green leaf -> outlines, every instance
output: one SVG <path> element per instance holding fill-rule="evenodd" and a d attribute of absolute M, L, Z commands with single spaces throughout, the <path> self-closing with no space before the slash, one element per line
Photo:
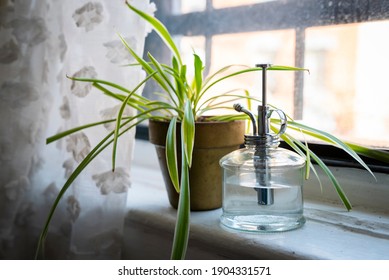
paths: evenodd
<path fill-rule="evenodd" d="M 89 78 L 76 77 L 66 76 L 68 78 L 75 81 L 88 82 L 96 83 L 100 84 L 104 84 L 117 89 L 124 92 L 129 93 L 127 94 L 131 93 L 131 91 L 117 84 L 104 80 L 99 79 Z"/>
<path fill-rule="evenodd" d="M 128 100 L 131 96 L 132 95 L 128 95 L 126 99 L 123 102 L 119 110 L 118 115 L 116 120 L 116 124 L 114 132 L 114 138 L 112 156 L 112 170 L 114 173 L 115 168 L 116 158 L 116 154 L 117 146 L 119 131 L 123 113 Z"/>
<path fill-rule="evenodd" d="M 323 161 L 311 151 L 310 150 L 310 155 L 326 174 L 332 183 L 338 195 L 342 201 L 347 210 L 349 211 L 353 208 L 351 204 L 336 178 L 331 171 Z"/>
<path fill-rule="evenodd" d="M 116 122 L 116 119 L 109 119 L 111 120 L 107 120 L 88 124 L 73 128 L 59 133 L 47 138 L 45 143 L 49 144 L 62 138 L 72 134 L 78 131 L 95 126 L 104 124 L 112 122 Z M 140 117 L 147 116 L 147 117 L 143 119 L 148 119 L 153 115 L 150 115 L 151 112 L 171 109 L 171 106 L 168 104 L 164 105 L 163 103 L 159 103 L 160 106 L 155 108 L 151 108 L 147 110 L 140 113 L 133 117 L 124 117 L 121 119 L 129 120 L 133 120 Z M 166 117 L 160 116 L 155 116 L 152 118 L 159 118 L 166 119 Z"/>
<path fill-rule="evenodd" d="M 176 125 L 177 117 L 174 117 L 170 122 L 167 134 L 166 141 L 166 158 L 168 170 L 170 177 L 174 187 L 178 193 L 180 192 L 179 179 L 177 161 L 177 155 L 176 134 Z"/>
<path fill-rule="evenodd" d="M 214 106 L 215 107 L 221 105 L 230 103 L 230 107 L 232 108 L 231 106 L 231 102 L 244 99 L 246 100 L 250 100 L 251 98 L 244 95 L 238 94 L 231 94 L 227 93 L 222 96 L 223 97 L 223 98 L 220 96 L 213 96 L 216 98 L 210 98 L 206 101 L 210 101 L 207 105 L 206 103 L 202 103 L 199 108 L 199 109 L 203 107 L 206 104 L 206 108 L 208 108 L 208 110 L 212 110 Z"/>
<path fill-rule="evenodd" d="M 119 131 L 124 110 L 127 105 L 128 100 L 129 100 L 134 93 L 146 82 L 157 72 L 154 72 L 148 76 L 139 83 L 128 96 L 124 99 L 122 104 L 119 110 L 118 115 L 116 121 L 116 126 L 114 132 L 113 146 L 112 157 L 112 171 L 114 171 L 115 170 L 116 156 L 117 145 L 119 133 Z"/>
<path fill-rule="evenodd" d="M 189 171 L 189 167 L 188 162 L 186 158 L 186 150 L 184 147 L 184 141 L 182 140 L 182 152 L 181 159 L 182 163 L 181 176 L 181 181 L 179 199 L 178 207 L 177 212 L 177 218 L 174 235 L 171 255 L 171 259 L 176 260 L 181 260 L 185 258 L 188 241 L 189 237 L 190 221 L 190 202 Z M 183 129 L 181 131 L 181 139 L 183 139 L 185 133 Z"/>
<path fill-rule="evenodd" d="M 246 69 L 250 69 L 250 67 L 246 65 L 238 65 L 234 64 L 232 65 L 228 65 L 221 68 L 217 70 L 217 71 L 210 75 L 205 78 L 203 85 L 204 86 L 206 85 L 211 81 L 217 76 L 228 70 L 233 67 L 241 67 Z"/>
<path fill-rule="evenodd" d="M 89 164 L 97 156 L 110 145 L 113 141 L 113 139 L 109 140 L 113 135 L 114 132 L 112 131 L 97 144 L 90 152 L 81 162 L 72 173 L 61 189 L 54 202 L 50 210 L 47 218 L 39 238 L 36 252 L 35 257 L 37 259 L 42 248 L 43 248 L 44 244 L 49 228 L 52 219 L 56 209 L 59 203 L 63 196 L 74 181 Z M 137 125 L 145 120 L 143 117 L 142 119 L 134 123 L 121 132 L 119 136 L 123 135 L 125 133 Z M 132 117 L 122 124 L 122 126 L 125 126 L 135 119 L 140 116 Z"/>
<path fill-rule="evenodd" d="M 203 64 L 201 58 L 196 54 L 194 54 L 194 68 L 195 74 L 196 92 L 196 96 L 198 96 L 200 94 L 202 86 L 203 74 Z"/>
<path fill-rule="evenodd" d="M 304 158 L 305 158 L 306 163 L 305 168 L 305 180 L 309 179 L 310 171 L 311 167 L 312 169 L 316 175 L 320 183 L 320 187 L 322 190 L 322 186 L 319 177 L 318 177 L 314 167 L 313 166 L 310 159 L 310 150 L 304 134 L 302 136 L 304 139 L 304 143 L 306 150 L 305 154 L 303 154 L 303 153 L 295 143 L 299 142 L 300 146 L 303 146 L 302 142 L 294 138 L 286 133 L 284 133 L 281 137 L 287 144 L 295 150 L 298 154 Z M 278 133 L 278 129 L 276 130 L 272 124 L 271 126 L 272 130 L 277 133 Z"/>
<path fill-rule="evenodd" d="M 101 85 L 106 85 L 124 92 L 128 94 L 132 94 L 134 97 L 134 99 L 130 99 L 129 105 L 130 105 L 135 109 L 141 111 L 143 111 L 141 107 L 142 106 L 144 106 L 144 103 L 148 102 L 148 99 L 129 90 L 117 84 L 102 80 L 90 78 L 83 78 L 71 77 L 67 76 L 68 78 L 76 81 L 85 82 L 91 82 L 93 86 L 100 90 L 101 91 L 108 96 L 109 96 L 122 102 L 126 97 L 126 95 L 116 94 L 114 93 L 110 90 L 105 87 Z M 149 73 L 152 74 L 153 72 Z"/>
<path fill-rule="evenodd" d="M 309 167 L 311 166 L 310 153 L 310 149 L 308 145 L 308 141 L 307 143 L 305 136 L 304 139 L 305 143 L 305 147 L 307 147 L 306 154 L 306 163 L 307 161 L 305 173 L 305 178 L 308 179 L 310 174 L 310 169 Z"/>
<path fill-rule="evenodd" d="M 165 70 L 164 72 L 163 68 L 159 62 L 149 53 L 148 52 L 148 56 L 153 64 L 156 68 L 158 72 L 167 84 L 169 87 L 175 94 L 178 97 L 176 90 L 171 83 L 169 78 L 165 75 Z M 170 100 L 177 106 L 176 102 L 169 90 L 165 90 L 165 94 L 166 93 L 170 96 Z M 169 73 L 168 71 L 167 73 Z"/>
<path fill-rule="evenodd" d="M 163 41 L 165 42 L 166 46 L 170 48 L 174 55 L 177 59 L 181 66 L 182 62 L 180 54 L 169 32 L 163 24 L 156 18 L 142 11 L 137 9 L 126 1 L 126 5 L 133 11 L 143 18 L 144 19 L 154 27 L 154 29 Z"/>
<path fill-rule="evenodd" d="M 309 135 L 326 142 L 331 144 L 341 149 L 347 153 L 353 158 L 362 166 L 375 178 L 375 176 L 373 173 L 363 160 L 359 157 L 357 153 L 345 143 L 336 137 L 326 132 L 292 121 L 288 121 L 288 127 L 298 131 L 300 131 L 300 130 L 305 134 Z"/>
<path fill-rule="evenodd" d="M 322 192 L 322 183 L 314 165 L 312 163 L 310 159 L 310 150 L 307 144 L 303 144 L 298 140 L 294 138 L 287 133 L 284 133 L 281 137 L 288 145 L 302 157 L 305 158 L 306 162 L 305 169 L 305 180 L 309 179 L 310 172 L 308 171 L 312 170 L 318 180 L 320 188 Z M 304 151 L 305 149 L 305 155 L 304 152 L 298 147 L 303 147 Z"/>
<path fill-rule="evenodd" d="M 191 103 L 188 99 L 185 105 L 184 118 L 182 121 L 182 143 L 183 147 L 189 168 L 190 166 L 191 168 L 193 150 L 194 146 L 195 130 L 195 122 L 193 113 L 191 105 Z"/>
<path fill-rule="evenodd" d="M 111 136 L 112 136 L 113 132 L 111 132 L 101 141 L 95 147 L 81 162 L 69 177 L 61 189 L 54 202 L 50 210 L 44 226 L 38 241 L 38 245 L 36 253 L 35 258 L 38 258 L 41 248 L 43 248 L 43 245 L 48 232 L 49 226 L 56 209 L 61 199 L 67 190 L 73 182 L 78 176 L 93 159 L 97 156 L 99 152 L 99 148 L 106 143 Z"/>
<path fill-rule="evenodd" d="M 114 93 L 110 90 L 103 86 L 99 83 L 93 83 L 92 85 L 96 88 L 98 89 L 106 95 L 113 98 L 118 100 L 122 102 L 126 97 L 127 95 L 118 94 Z M 142 111 L 142 106 L 144 106 L 144 102 L 147 102 L 147 99 L 143 98 L 139 98 L 141 97 L 136 94 L 133 94 L 134 98 L 129 100 L 128 102 L 129 106 L 130 104 L 134 109 Z"/>
<path fill-rule="evenodd" d="M 211 83 L 211 79 L 206 79 L 205 85 L 206 83 L 208 87 L 203 86 L 203 88 L 202 92 L 199 96 L 200 99 L 211 87 L 212 87 L 222 81 L 231 77 L 239 75 L 246 73 L 257 71 L 261 71 L 263 69 L 259 67 L 252 67 L 254 68 L 249 68 L 237 71 L 234 72 L 221 77 L 215 80 Z M 268 70 L 292 71 L 308 71 L 308 69 L 294 67 L 284 66 L 277 66 L 275 65 L 270 67 L 269 66 Z M 233 66 L 238 66 L 236 65 L 230 65 L 221 69 L 217 72 L 218 74 L 223 72 L 227 70 Z M 216 77 L 215 73 L 213 76 L 212 74 L 212 78 Z"/>
<path fill-rule="evenodd" d="M 309 69 L 303 68 L 294 67 L 288 66 L 272 65 L 266 70 L 274 70 L 278 71 L 276 70 L 283 71 L 307 71 L 309 74 Z"/>
<path fill-rule="evenodd" d="M 177 92 L 177 96 L 179 100 L 181 105 L 184 104 L 184 90 L 185 86 L 182 81 L 180 75 L 180 64 L 179 66 L 177 59 L 173 55 L 172 60 L 172 69 L 174 74 L 172 74 L 174 78 L 176 85 Z"/>
<path fill-rule="evenodd" d="M 138 55 L 135 52 L 129 45 L 123 37 L 119 33 L 118 35 L 124 45 L 130 53 L 139 63 L 147 73 L 148 74 L 150 74 L 154 72 L 155 71 L 150 65 L 150 64 Z M 160 86 L 167 92 L 169 92 L 169 89 L 164 80 L 160 75 L 154 75 L 154 79 L 158 84 Z"/>
<path fill-rule="evenodd" d="M 115 119 L 111 119 L 109 120 L 108 120 L 92 123 L 76 127 L 62 132 L 56 134 L 47 138 L 46 140 L 46 144 L 49 144 L 62 138 L 72 134 L 78 131 L 88 128 L 92 127 L 109 123 L 114 122 L 117 120 Z"/>
<path fill-rule="evenodd" d="M 386 163 L 389 163 L 389 152 L 381 150 L 370 148 L 369 148 L 359 145 L 353 143 L 345 142 L 346 144 L 356 152 L 359 154 L 364 155 L 364 156 L 379 160 Z"/>
<path fill-rule="evenodd" d="M 206 118 L 210 121 L 232 121 L 243 120 L 247 120 L 247 115 L 243 114 L 233 114 L 229 115 L 227 114 L 223 114 L 225 115 L 211 116 L 210 116 Z"/>
<path fill-rule="evenodd" d="M 196 114 L 198 115 L 202 115 L 207 111 L 215 110 L 218 106 L 223 104 L 230 103 L 233 101 L 238 100 L 246 100 L 248 105 L 248 108 L 251 108 L 251 101 L 256 101 L 260 102 L 261 101 L 257 99 L 254 97 L 249 96 L 249 92 L 243 89 L 233 89 L 216 96 L 212 96 L 209 98 L 202 100 L 196 108 Z M 234 94 L 231 92 L 235 92 L 238 91 L 242 91 L 245 93 L 243 94 Z M 231 105 L 232 104 L 228 104 L 230 105 L 228 109 L 234 110 L 235 111 Z"/>
<path fill-rule="evenodd" d="M 325 173 L 330 180 L 336 191 L 339 197 L 346 208 L 347 210 L 351 210 L 352 206 L 338 181 L 331 171 L 323 161 L 313 152 L 306 146 L 299 141 L 298 140 L 294 140 L 294 142 L 304 150 L 305 150 L 310 153 L 309 154 L 310 158 L 312 158 L 319 166 Z M 320 188 L 322 188 L 320 180 L 318 175 L 314 169 L 313 169 L 320 183 Z"/>
<path fill-rule="evenodd" d="M 187 96 L 186 97 L 191 100 L 191 94 L 192 96 L 191 90 L 186 79 L 187 67 L 186 65 L 182 65 L 180 70 L 180 74 L 178 78 L 179 79 L 177 82 L 181 83 L 183 86 L 181 90 L 184 91 L 180 94 L 183 96 Z"/>
<path fill-rule="evenodd" d="M 131 92 L 134 98 L 134 99 L 129 100 L 135 103 L 133 107 L 138 110 L 142 110 L 141 108 L 136 105 L 143 106 L 145 102 L 148 102 L 148 99 L 129 90 L 119 85 L 102 80 L 95 79 L 83 78 L 67 77 L 73 80 L 84 82 L 91 82 L 94 87 L 95 87 L 108 96 L 118 100 L 122 102 L 126 97 L 128 93 L 129 95 Z M 114 93 L 110 90 L 103 86 L 101 85 L 107 85 L 107 86 L 115 88 L 126 93 L 126 95 L 118 94 Z"/>
<path fill-rule="evenodd" d="M 199 99 L 212 87 L 222 81 L 231 77 L 247 73 L 252 72 L 259 71 L 262 69 L 254 68 L 249 68 L 247 69 L 246 69 L 238 71 L 232 73 L 221 77 L 215 80 L 204 88 L 204 85 L 201 93 L 198 97 Z"/>

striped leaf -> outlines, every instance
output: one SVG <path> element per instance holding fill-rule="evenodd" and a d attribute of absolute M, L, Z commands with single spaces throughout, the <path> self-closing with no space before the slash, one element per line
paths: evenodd
<path fill-rule="evenodd" d="M 176 127 L 177 117 L 174 117 L 170 122 L 168 129 L 166 140 L 166 158 L 169 175 L 174 187 L 178 193 L 180 192 L 179 179 L 177 161 L 177 154 L 176 133 Z"/>

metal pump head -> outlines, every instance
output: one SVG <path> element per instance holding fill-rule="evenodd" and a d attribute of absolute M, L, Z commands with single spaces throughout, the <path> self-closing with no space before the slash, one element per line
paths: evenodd
<path fill-rule="evenodd" d="M 256 67 L 258 67 L 262 68 L 262 105 L 258 105 L 258 135 L 262 137 L 266 137 L 266 136 L 269 132 L 269 128 L 268 117 L 269 109 L 267 105 L 267 91 L 266 93 L 267 87 L 267 78 L 266 73 L 267 75 L 267 69 L 272 65 L 268 64 L 257 64 Z"/>
<path fill-rule="evenodd" d="M 260 138 L 265 140 L 265 143 L 256 147 L 256 152 L 254 153 L 260 157 L 260 162 L 255 161 L 254 163 L 255 169 L 259 168 L 263 170 L 257 171 L 257 184 L 263 187 L 254 188 L 257 192 L 257 200 L 259 205 L 270 205 L 274 204 L 274 189 L 269 188 L 270 180 L 270 174 L 268 170 L 266 159 L 267 152 L 266 145 L 266 140 L 269 133 L 269 109 L 267 105 L 267 97 L 266 88 L 267 90 L 266 78 L 267 68 L 270 67 L 270 64 L 257 64 L 256 67 L 262 68 L 262 105 L 258 105 L 258 135 Z"/>
<path fill-rule="evenodd" d="M 254 166 L 256 174 L 256 178 L 258 187 L 253 188 L 257 191 L 257 200 L 259 205 L 272 205 L 274 202 L 274 191 L 270 185 L 271 175 L 268 169 L 266 158 L 267 158 L 268 148 L 273 143 L 278 141 L 278 137 L 285 132 L 286 126 L 286 116 L 282 110 L 270 110 L 267 104 L 267 95 L 266 90 L 267 86 L 266 81 L 266 70 L 272 65 L 268 64 L 257 64 L 256 67 L 262 68 L 262 104 L 258 106 L 258 110 L 257 123 L 254 116 L 254 115 L 239 104 L 234 104 L 234 109 L 239 112 L 242 112 L 249 116 L 253 125 L 253 135 L 245 135 L 245 140 L 246 144 L 255 145 L 255 151 Z M 269 121 L 271 114 L 275 111 L 279 115 L 281 124 L 278 134 L 270 134 Z"/>

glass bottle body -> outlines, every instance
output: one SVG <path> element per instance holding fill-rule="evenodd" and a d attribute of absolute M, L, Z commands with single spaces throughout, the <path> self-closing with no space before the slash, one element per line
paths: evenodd
<path fill-rule="evenodd" d="M 303 197 L 302 193 L 304 168 L 305 161 L 300 156 L 293 152 L 285 149 L 274 146 L 268 146 L 260 148 L 253 146 L 247 146 L 246 148 L 235 151 L 227 155 L 220 160 L 220 164 L 223 170 L 223 213 L 221 217 L 221 223 L 230 228 L 246 231 L 273 232 L 284 231 L 300 227 L 304 224 L 305 220 L 303 216 Z"/>

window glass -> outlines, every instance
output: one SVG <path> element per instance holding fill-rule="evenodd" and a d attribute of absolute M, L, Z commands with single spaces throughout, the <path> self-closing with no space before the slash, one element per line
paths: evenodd
<path fill-rule="evenodd" d="M 386 106 L 389 102 L 389 96 L 387 86 L 386 68 L 389 62 L 389 37 L 382 34 L 389 34 L 389 21 L 312 28 L 306 29 L 306 41 L 305 66 L 311 70 L 311 74 L 305 77 L 303 116 L 305 122 L 335 134 L 343 139 L 367 145 L 382 147 L 389 147 L 389 111 Z"/>
<path fill-rule="evenodd" d="M 270 32 L 254 32 L 234 34 L 219 35 L 212 38 L 212 49 L 210 73 L 214 73 L 219 69 L 229 64 L 246 65 L 252 67 L 259 63 L 268 63 L 284 65 L 294 65 L 294 30 L 281 30 Z M 278 107 L 284 108 L 285 112 L 291 110 L 293 105 L 294 74 L 292 72 L 282 73 L 273 71 L 268 76 L 268 98 L 269 102 Z M 232 78 L 232 79 L 223 81 L 222 86 L 224 91 L 237 88 L 246 89 L 250 91 L 251 95 L 261 99 L 261 74 L 255 71 L 254 73 L 246 74 Z"/>
<path fill-rule="evenodd" d="M 240 1 L 234 0 L 213 0 L 213 7 L 216 8 L 222 8 L 239 6 L 253 4 L 267 2 L 274 1 L 276 0 L 238 0 Z"/>
<path fill-rule="evenodd" d="M 178 1 L 173 1 L 173 10 L 175 14 L 182 14 L 194 12 L 200 12 L 206 10 L 206 0 L 195 0 L 197 1 L 189 0 L 182 0 Z M 215 9 L 224 8 L 240 6 L 266 2 L 277 1 L 275 0 L 221 0 L 212 0 L 212 4 Z"/>
<path fill-rule="evenodd" d="M 178 5 L 181 15 L 180 20 L 185 20 L 185 13 L 207 11 L 198 27 L 186 26 L 174 35 L 187 34 L 198 34 L 200 30 L 204 30 L 204 36 L 190 37 L 181 37 L 180 45 L 189 67 L 193 64 L 193 50 L 205 60 L 208 72 L 212 73 L 228 64 L 242 64 L 253 66 L 257 63 L 268 63 L 284 65 L 293 65 L 310 69 L 310 74 L 304 74 L 302 79 L 293 72 L 272 72 L 268 76 L 268 87 L 269 103 L 281 108 L 289 115 L 298 118 L 303 122 L 336 135 L 342 139 L 360 144 L 389 149 L 389 111 L 387 107 L 389 100 L 386 65 L 389 65 L 389 20 L 382 20 L 373 22 L 372 19 L 388 19 L 387 12 L 382 1 L 375 1 L 369 5 L 362 1 L 349 2 L 337 0 L 322 4 L 312 1 L 307 1 L 304 10 L 294 6 L 294 1 L 274 1 L 273 5 L 258 5 L 269 1 L 251 0 L 240 1 L 226 0 L 181 1 L 173 0 L 174 5 Z M 239 88 L 247 89 L 254 95 L 261 97 L 260 73 L 238 76 L 222 83 L 223 88 L 217 87 L 212 91 L 217 93 Z M 230 21 L 226 16 L 240 17 L 245 15 L 247 20 L 233 26 L 239 29 L 235 34 L 224 28 Z M 270 16 L 268 21 L 264 21 L 264 17 L 256 17 L 263 12 L 263 7 Z M 230 7 L 229 12 L 212 10 L 212 7 L 216 9 Z M 252 31 L 254 26 L 268 31 Z M 295 1 L 297 7 L 302 1 Z M 361 20 L 363 23 L 350 23 Z M 283 20 L 271 20 L 279 18 Z M 238 6 L 242 8 L 233 9 Z"/>
<path fill-rule="evenodd" d="M 180 38 L 179 43 L 183 56 L 184 61 L 188 66 L 188 74 L 193 77 L 193 51 L 202 58 L 204 63 L 207 63 L 205 59 L 210 59 L 208 73 L 212 74 L 227 65 L 237 65 L 231 68 L 231 71 L 242 69 L 242 65 L 252 67 L 257 63 L 273 62 L 273 64 L 294 65 L 294 30 L 282 30 L 274 32 L 256 32 L 213 36 L 212 40 L 210 57 L 206 57 L 205 44 L 205 37 L 199 36 L 187 37 L 185 36 Z M 268 92 L 270 103 L 287 111 L 293 110 L 293 99 L 294 77 L 293 72 L 273 72 L 269 74 L 268 85 Z M 225 80 L 208 92 L 209 96 L 232 90 L 239 89 L 249 90 L 252 95 L 261 98 L 261 77 L 259 73 L 250 73 Z M 238 91 L 235 93 L 243 93 L 243 91 Z M 230 105 L 235 102 L 238 101 L 232 101 Z"/>
<path fill-rule="evenodd" d="M 206 8 L 206 0 L 195 0 L 197 1 L 189 0 L 183 0 L 179 1 L 173 1 L 173 13 L 176 14 L 183 14 L 187 13 L 204 11 Z"/>

